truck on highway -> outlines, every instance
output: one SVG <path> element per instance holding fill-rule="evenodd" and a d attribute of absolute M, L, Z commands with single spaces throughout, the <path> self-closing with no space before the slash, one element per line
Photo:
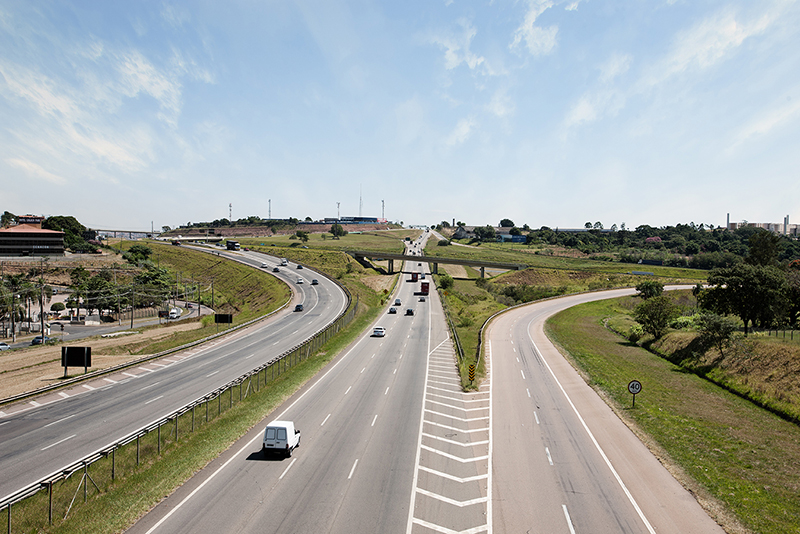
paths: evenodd
<path fill-rule="evenodd" d="M 232 250 L 236 251 L 240 250 L 240 245 L 238 241 L 228 240 L 226 243 L 227 250 Z"/>
<path fill-rule="evenodd" d="M 430 283 L 429 281 L 422 281 L 420 287 L 420 294 L 425 295 L 429 295 Z"/>
<path fill-rule="evenodd" d="M 411 275 L 411 281 L 413 282 L 417 282 L 419 278 L 419 273 L 417 272 L 412 272 Z"/>

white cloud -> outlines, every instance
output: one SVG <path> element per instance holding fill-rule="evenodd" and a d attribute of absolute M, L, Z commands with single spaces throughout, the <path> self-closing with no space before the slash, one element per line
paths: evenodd
<path fill-rule="evenodd" d="M 66 180 L 62 177 L 52 173 L 46 170 L 37 164 L 27 160 L 19 158 L 12 158 L 5 161 L 10 165 L 22 169 L 27 174 L 33 177 L 42 179 L 53 184 L 60 185 L 65 184 Z"/>
<path fill-rule="evenodd" d="M 780 127 L 797 120 L 800 116 L 800 99 L 796 101 L 774 108 L 762 116 L 755 119 L 741 129 L 735 136 L 733 145 L 730 149 L 735 149 L 740 145 L 754 138 L 768 135 L 773 130 Z"/>
<path fill-rule="evenodd" d="M 475 121 L 470 118 L 466 118 L 460 120 L 445 141 L 448 146 L 455 146 L 464 143 L 469 137 L 475 125 Z"/>
<path fill-rule="evenodd" d="M 504 89 L 499 89 L 494 94 L 490 102 L 487 107 L 490 112 L 501 118 L 509 116 L 514 113 L 515 109 L 514 103 Z"/>
<path fill-rule="evenodd" d="M 115 67 L 120 76 L 118 83 L 118 87 L 121 93 L 129 97 L 135 97 L 142 93 L 150 95 L 158 101 L 161 107 L 165 112 L 159 113 L 159 118 L 175 127 L 181 108 L 181 86 L 180 82 L 167 74 L 158 70 L 137 50 L 132 50 L 123 53 L 118 57 L 119 61 Z"/>
<path fill-rule="evenodd" d="M 548 54 L 552 51 L 556 44 L 556 36 L 559 28 L 555 25 L 544 28 L 536 25 L 536 21 L 541 14 L 555 4 L 549 0 L 529 0 L 529 7 L 523 22 L 514 33 L 513 41 L 509 46 L 512 50 L 520 47 L 523 41 L 524 41 L 529 53 L 535 56 Z"/>
<path fill-rule="evenodd" d="M 472 40 L 478 32 L 466 19 L 461 19 L 457 22 L 461 27 L 463 31 L 459 34 L 452 34 L 435 36 L 431 38 L 431 42 L 439 45 L 445 49 L 445 68 L 449 70 L 454 69 L 463 63 L 467 65 L 470 69 L 475 69 L 484 62 L 484 58 L 470 51 L 470 45 Z"/>
<path fill-rule="evenodd" d="M 628 71 L 633 59 L 630 54 L 615 54 L 599 67 L 600 73 L 599 80 L 603 83 L 607 83 Z"/>

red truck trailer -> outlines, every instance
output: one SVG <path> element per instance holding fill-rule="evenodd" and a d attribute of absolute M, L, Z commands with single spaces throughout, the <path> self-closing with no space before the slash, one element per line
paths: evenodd
<path fill-rule="evenodd" d="M 420 291 L 422 295 L 428 295 L 429 293 L 429 281 L 421 281 Z"/>
<path fill-rule="evenodd" d="M 412 272 L 411 275 L 411 281 L 413 282 L 417 282 L 419 278 L 419 273 L 417 272 Z"/>

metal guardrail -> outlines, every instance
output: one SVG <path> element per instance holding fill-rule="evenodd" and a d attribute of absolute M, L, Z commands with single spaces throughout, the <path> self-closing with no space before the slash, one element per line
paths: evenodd
<path fill-rule="evenodd" d="M 116 478 L 115 452 L 121 448 L 134 442 L 137 443 L 136 463 L 139 464 L 140 456 L 139 443 L 141 439 L 154 431 L 158 433 L 157 455 L 161 453 L 161 428 L 174 421 L 175 442 L 178 438 L 178 419 L 182 415 L 192 412 L 192 431 L 194 431 L 196 407 L 205 405 L 207 420 L 209 401 L 218 400 L 218 415 L 222 413 L 222 395 L 230 391 L 229 408 L 233 405 L 233 389 L 239 387 L 239 402 L 248 395 L 259 390 L 263 378 L 264 388 L 268 383 L 267 374 L 271 374 L 270 381 L 300 363 L 318 350 L 354 318 L 358 308 L 358 300 L 354 305 L 349 291 L 337 281 L 333 280 L 347 295 L 347 305 L 336 319 L 304 341 L 239 377 L 168 414 L 72 463 L 5 497 L 0 502 L 0 510 L 6 509 L 7 515 L 7 533 L 12 532 L 12 507 L 46 489 L 48 490 L 48 500 L 47 511 L 49 524 L 53 523 L 53 485 L 60 481 L 65 481 L 77 472 L 84 471 L 72 501 L 66 511 L 64 519 L 68 516 L 79 490 L 83 487 L 85 503 L 89 481 L 100 491 L 89 473 L 89 466 L 101 460 L 111 457 L 111 481 Z M 267 316 L 263 316 L 229 330 L 166 352 L 181 350 L 249 325 Z M 248 388 L 243 392 L 246 383 Z"/>

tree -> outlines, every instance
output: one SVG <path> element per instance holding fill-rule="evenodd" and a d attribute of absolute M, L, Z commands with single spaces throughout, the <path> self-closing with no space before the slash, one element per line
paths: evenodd
<path fill-rule="evenodd" d="M 298 230 L 295 235 L 304 243 L 307 243 L 309 239 L 309 233 L 306 231 Z"/>
<path fill-rule="evenodd" d="M 779 235 L 764 229 L 760 229 L 748 237 L 748 243 L 749 247 L 748 254 L 744 261 L 753 265 L 758 265 L 765 266 L 777 264 L 781 246 L 781 238 Z"/>
<path fill-rule="evenodd" d="M 644 331 L 650 334 L 656 339 L 661 338 L 666 332 L 670 323 L 680 315 L 680 308 L 668 297 L 663 295 L 650 298 L 646 300 L 637 306 L 634 311 L 634 318 L 642 327 Z"/>
<path fill-rule="evenodd" d="M 134 277 L 136 286 L 133 304 L 140 307 L 159 306 L 162 302 L 166 300 L 170 292 L 172 280 L 167 269 L 148 264 L 145 269 Z"/>
<path fill-rule="evenodd" d="M 131 246 L 128 250 L 123 256 L 128 262 L 135 265 L 143 261 L 147 261 L 152 254 L 152 249 L 145 245 L 141 244 L 136 244 Z"/>
<path fill-rule="evenodd" d="M 336 223 L 333 223 L 330 229 L 330 233 L 332 234 L 334 238 L 339 239 L 343 236 L 347 235 L 347 231 L 343 229 L 343 228 L 340 224 Z"/>
<path fill-rule="evenodd" d="M 18 221 L 18 217 L 9 211 L 5 211 L 0 218 L 0 227 L 5 227 L 10 226 Z"/>
<path fill-rule="evenodd" d="M 729 345 L 733 334 L 736 330 L 736 324 L 728 317 L 712 313 L 701 313 L 695 322 L 700 333 L 700 337 L 702 342 L 715 346 L 719 350 L 720 355 L 724 356 L 723 349 Z"/>
<path fill-rule="evenodd" d="M 505 218 L 500 221 L 500 227 L 506 228 L 510 228 L 515 226 L 514 222 L 509 219 Z"/>
<path fill-rule="evenodd" d="M 440 287 L 444 290 L 452 288 L 454 284 L 454 280 L 450 275 L 446 274 L 442 274 L 439 278 L 439 283 Z"/>
<path fill-rule="evenodd" d="M 522 235 L 522 233 L 520 229 L 515 227 L 513 227 L 509 230 L 509 234 L 513 236 L 518 236 Z"/>
<path fill-rule="evenodd" d="M 67 308 L 63 302 L 56 302 L 52 304 L 51 303 L 50 309 L 52 312 L 56 312 L 57 313 L 62 311 Z"/>
<path fill-rule="evenodd" d="M 637 296 L 641 297 L 644 300 L 654 297 L 661 296 L 663 292 L 663 285 L 659 282 L 651 280 L 643 281 L 636 285 L 635 289 L 639 292 Z"/>
<path fill-rule="evenodd" d="M 484 227 L 475 227 L 474 232 L 477 238 L 484 241 L 495 240 L 496 236 L 494 227 L 488 225 Z"/>
<path fill-rule="evenodd" d="M 162 233 L 166 233 L 172 230 L 171 229 L 171 228 L 172 227 L 164 225 L 166 226 L 162 226 Z"/>
<path fill-rule="evenodd" d="M 587 222 L 584 224 L 584 228 L 588 229 L 592 229 L 593 226 L 591 222 Z"/>
<path fill-rule="evenodd" d="M 309 216 L 308 216 L 304 218 L 305 222 L 312 222 L 312 218 Z"/>
<path fill-rule="evenodd" d="M 750 323 L 768 326 L 775 318 L 784 317 L 786 306 L 787 282 L 784 273 L 775 267 L 740 263 L 731 267 L 713 269 L 707 280 L 711 287 L 700 294 L 701 308 L 723 315 L 730 313 L 737 315 L 743 322 L 745 336 L 749 331 Z"/>
<path fill-rule="evenodd" d="M 602 230 L 604 227 L 602 223 L 598 221 L 594 223 L 593 228 L 597 230 Z"/>

